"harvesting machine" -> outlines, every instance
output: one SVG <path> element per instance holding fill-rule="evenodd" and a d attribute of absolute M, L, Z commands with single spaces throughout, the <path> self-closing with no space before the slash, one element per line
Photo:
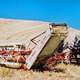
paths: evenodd
<path fill-rule="evenodd" d="M 26 65 L 26 68 L 29 69 L 33 67 L 39 67 L 40 65 L 44 65 L 47 59 L 50 57 L 54 55 L 54 53 L 56 53 L 64 40 L 66 37 L 68 32 L 68 28 L 66 24 L 59 24 L 51 23 L 53 24 L 49 24 L 49 28 L 45 31 L 33 38 L 29 41 L 29 44 L 27 48 L 26 48 L 25 44 L 21 43 L 8 43 L 0 44 L 0 65 L 3 65 L 7 67 L 17 68 L 21 68 L 21 66 Z M 33 47 L 31 46 L 32 43 L 36 46 Z M 37 42 L 36 39 L 38 38 L 39 38 Z M 32 47 L 31 49 L 30 46 Z"/>

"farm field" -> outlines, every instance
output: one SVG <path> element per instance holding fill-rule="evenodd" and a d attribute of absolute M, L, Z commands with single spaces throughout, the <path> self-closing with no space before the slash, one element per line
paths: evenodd
<path fill-rule="evenodd" d="M 80 80 L 80 66 L 76 65 L 71 65 L 73 64 L 69 65 L 71 64 L 67 65 L 63 64 L 58 64 L 56 68 L 59 70 L 57 71 L 43 71 L 43 72 L 35 70 L 36 71 L 30 70 L 20 70 L 12 69 L 1 67 L 0 68 L 0 80 Z"/>
<path fill-rule="evenodd" d="M 51 71 L 48 70 L 46 71 L 43 70 L 43 72 L 35 69 L 36 70 L 30 69 L 31 70 L 16 69 L 1 67 L 0 65 L 0 80 L 80 80 L 80 65 L 68 64 L 69 65 L 63 64 L 57 64 L 56 69 L 57 70 Z M 31 39 L 32 39 L 48 29 L 49 28 L 49 24 L 48 22 L 34 21 L 30 21 L 18 20 L 0 19 L 0 30 L 1 28 L 0 35 L 0 45 L 2 45 L 7 43 L 11 44 L 10 43 L 12 44 L 20 42 L 18 43 L 24 43 L 24 42 L 26 43 L 26 47 L 28 47 L 28 45 Z M 77 33 L 79 36 L 80 32 L 74 29 L 70 28 L 69 27 L 69 31 L 71 35 L 73 38 L 72 34 L 73 34 Z M 54 40 L 54 43 L 49 46 L 50 48 L 50 46 L 54 44 L 55 46 L 57 43 L 56 37 Z M 36 45 L 31 44 L 30 47 L 34 47 Z M 68 37 L 68 39 L 64 42 L 67 42 L 67 40 L 70 40 L 70 37 Z M 40 41 L 41 37 L 40 36 L 40 40 L 39 37 L 36 41 L 37 43 L 39 38 Z M 46 53 L 48 53 L 47 51 L 48 47 L 46 50 Z"/>
<path fill-rule="evenodd" d="M 57 67 L 57 69 L 61 69 L 55 72 L 56 71 L 44 71 L 42 72 L 38 71 L 34 70 L 36 71 L 30 70 L 24 70 L 26 71 L 22 70 L 10 69 L 8 68 L 0 67 L 0 80 L 80 80 L 80 66 L 76 65 L 72 65 L 68 64 L 70 65 L 58 64 Z"/>

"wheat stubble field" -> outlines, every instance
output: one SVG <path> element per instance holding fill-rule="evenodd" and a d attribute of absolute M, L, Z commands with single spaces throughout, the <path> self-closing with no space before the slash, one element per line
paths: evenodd
<path fill-rule="evenodd" d="M 80 80 L 80 66 L 76 65 L 69 65 L 71 64 L 67 65 L 63 64 L 58 64 L 57 67 L 57 69 L 61 69 L 61 70 L 56 72 L 54 71 L 43 71 L 43 72 L 35 70 L 33 72 L 32 68 L 31 70 L 21 70 L 23 69 L 19 70 L 15 69 L 11 69 L 3 67 L 0 67 L 0 80 Z"/>

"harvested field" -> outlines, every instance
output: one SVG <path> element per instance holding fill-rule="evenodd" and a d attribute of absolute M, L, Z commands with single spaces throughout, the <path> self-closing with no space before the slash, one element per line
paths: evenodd
<path fill-rule="evenodd" d="M 36 21 L 22 20 L 7 19 L 0 19 L 0 31 L 1 29 L 0 34 L 0 43 L 1 45 L 11 43 L 11 44 L 14 43 L 12 44 L 17 43 L 26 43 L 26 48 L 28 46 L 31 39 L 42 33 L 48 29 L 49 25 L 49 23 L 47 22 L 40 21 Z M 34 44 L 31 44 L 31 46 L 34 46 Z"/>
<path fill-rule="evenodd" d="M 21 70 L 12 69 L 1 67 L 0 68 L 0 80 L 80 80 L 80 66 L 76 65 L 69 65 L 71 64 L 67 65 L 63 64 L 58 64 L 56 68 L 57 68 L 57 71 L 45 71 L 41 72 L 36 70 L 35 71 L 31 70 L 25 70 L 27 71 Z"/>
<path fill-rule="evenodd" d="M 56 69 L 52 71 L 46 70 L 48 71 L 40 71 L 35 69 L 34 71 L 33 69 L 29 70 L 15 69 L 14 69 L 2 67 L 0 67 L 0 80 L 80 80 L 80 67 L 79 65 L 67 64 L 69 65 L 63 64 L 56 64 L 58 65 L 54 68 Z M 26 47 L 27 47 L 31 39 L 37 36 L 48 29 L 49 25 L 49 23 L 45 22 L 32 21 L 16 20 L 8 20 L 10 19 L 6 20 L 2 19 L 0 21 L 0 30 L 1 28 L 0 35 L 0 44 L 2 45 L 7 43 L 7 44 L 9 43 L 10 44 L 19 42 L 24 43 L 24 42 L 26 43 Z M 47 55 L 48 51 L 48 47 L 49 47 L 50 49 L 49 53 L 51 50 L 52 49 L 53 51 L 53 48 L 52 48 L 51 48 L 54 43 L 55 47 L 57 47 L 57 44 L 56 46 L 58 38 L 56 38 L 55 37 L 54 42 L 50 43 L 46 49 L 46 51 L 45 49 Z M 75 30 L 71 28 L 71 29 L 68 30 L 71 32 L 72 35 L 74 31 L 74 33 L 78 32 L 76 31 Z M 34 46 L 32 43 L 29 47 L 32 48 L 30 47 L 34 47 Z M 68 39 L 70 39 L 69 37 L 66 41 L 65 39 L 65 43 Z M 37 39 L 39 39 L 40 41 L 41 37 L 40 36 L 40 40 L 38 37 Z M 77 33 L 80 34 L 80 32 Z M 38 40 L 36 40 L 37 43 Z"/>

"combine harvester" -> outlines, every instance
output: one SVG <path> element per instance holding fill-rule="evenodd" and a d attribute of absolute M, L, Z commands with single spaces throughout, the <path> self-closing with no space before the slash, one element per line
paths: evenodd
<path fill-rule="evenodd" d="M 6 66 L 6 67 L 17 68 L 21 68 L 22 66 L 24 67 L 25 65 L 27 69 L 29 69 L 33 67 L 33 68 L 35 67 L 39 67 L 40 65 L 44 65 L 48 58 L 54 55 L 55 51 L 56 53 L 58 49 L 61 45 L 62 41 L 66 38 L 68 31 L 67 25 L 65 24 L 50 24 L 48 29 L 35 37 L 31 39 L 29 44 L 27 48 L 26 47 L 26 46 L 21 43 L 14 43 L 14 44 L 12 43 L 0 44 L 0 64 Z M 35 44 L 35 47 L 31 48 L 29 48 L 31 43 Z M 41 37 L 38 41 L 39 42 L 37 42 L 34 40 L 38 38 Z"/>

